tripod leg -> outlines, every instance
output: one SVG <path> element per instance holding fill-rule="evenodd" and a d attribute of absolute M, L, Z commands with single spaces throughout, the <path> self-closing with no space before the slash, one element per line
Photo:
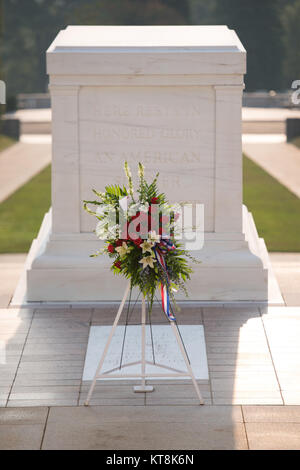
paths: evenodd
<path fill-rule="evenodd" d="M 194 375 L 191 365 L 189 361 L 181 339 L 177 329 L 174 323 L 175 322 L 170 322 L 173 332 L 175 336 L 182 355 L 184 359 L 187 368 L 196 392 L 199 399 L 200 405 L 203 405 L 204 403 L 199 387 Z"/>
<path fill-rule="evenodd" d="M 135 386 L 134 389 L 135 392 L 151 392 L 154 390 L 153 386 L 146 385 L 145 370 L 146 372 L 146 313 L 145 298 L 143 295 L 142 302 L 142 307 L 141 330 L 141 369 L 142 381 L 141 386 Z"/>
<path fill-rule="evenodd" d="M 146 367 L 145 360 L 145 356 L 146 350 L 145 352 L 146 343 L 145 345 L 146 337 L 145 324 L 146 320 L 145 301 L 145 299 L 143 295 L 142 302 L 142 324 L 141 326 L 142 330 L 141 339 L 141 357 L 142 365 L 141 363 L 142 381 L 142 387 L 144 388 L 146 385 L 146 380 L 144 376 Z"/>
<path fill-rule="evenodd" d="M 98 366 L 91 386 L 84 406 L 88 406 L 95 387 L 97 379 L 103 366 L 109 347 L 119 321 L 124 305 L 129 293 L 130 289 L 130 282 L 129 282 L 125 291 L 122 301 L 120 305 L 116 316 L 111 330 L 107 341 L 101 358 Z"/>

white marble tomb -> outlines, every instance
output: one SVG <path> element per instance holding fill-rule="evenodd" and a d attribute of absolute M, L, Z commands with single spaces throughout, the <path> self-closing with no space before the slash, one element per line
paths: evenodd
<path fill-rule="evenodd" d="M 95 220 L 83 211 L 82 199 L 90 199 L 92 188 L 102 190 L 107 183 L 123 182 L 123 162 L 127 159 L 134 171 L 139 160 L 145 163 L 149 177 L 159 170 L 161 187 L 172 201 L 191 201 L 204 204 L 205 240 L 203 249 L 195 254 L 203 263 L 195 266 L 195 272 L 189 286 L 190 300 L 217 301 L 259 301 L 268 299 L 268 256 L 263 240 L 259 239 L 252 216 L 242 204 L 241 106 L 244 76 L 246 69 L 246 53 L 235 32 L 223 26 L 71 26 L 59 33 L 47 52 L 47 63 L 52 101 L 53 123 L 52 209 L 46 216 L 38 237 L 34 242 L 27 268 L 27 301 L 96 301 L 120 299 L 126 282 L 109 271 L 110 261 L 105 257 L 89 258 L 101 246 L 92 231 L 95 227 Z"/>

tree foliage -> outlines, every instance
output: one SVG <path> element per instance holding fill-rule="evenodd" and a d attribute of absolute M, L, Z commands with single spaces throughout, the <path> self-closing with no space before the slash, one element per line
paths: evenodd
<path fill-rule="evenodd" d="M 282 84 L 282 58 L 283 54 L 282 35 L 282 25 L 280 19 L 279 0 L 253 0 L 249 1 L 243 0 L 224 0 L 217 1 L 215 9 L 216 19 L 218 24 L 225 24 L 236 31 L 247 52 L 247 76 L 245 77 L 247 90 L 268 89 L 279 89 Z"/>
<path fill-rule="evenodd" d="M 2 3 L 4 7 L 4 34 L 2 41 L 0 37 L 3 67 L 9 95 L 24 92 L 42 92 L 47 90 L 47 79 L 45 63 L 45 52 L 59 31 L 69 24 L 138 25 L 159 24 L 225 24 L 236 31 L 247 51 L 247 73 L 246 80 L 247 90 L 289 88 L 292 80 L 297 79 L 300 60 L 297 46 L 298 42 L 300 17 L 300 0 L 126 0 L 2 0 L 0 4 L 0 20 L 3 19 Z"/>
<path fill-rule="evenodd" d="M 59 31 L 69 24 L 161 24 L 178 24 L 187 22 L 188 14 L 188 0 L 50 0 L 3 0 L 5 8 L 5 25 L 2 49 L 4 68 L 9 95 L 25 92 L 43 92 L 47 90 L 46 60 L 45 52 Z"/>
<path fill-rule="evenodd" d="M 70 14 L 69 19 L 78 24 L 88 24 L 92 25 L 96 24 L 109 25 L 113 24 L 118 25 L 133 25 L 184 24 L 187 20 L 188 10 L 186 1 L 166 0 L 93 0 L 85 3 L 81 2 Z"/>
<path fill-rule="evenodd" d="M 284 31 L 284 37 L 285 55 L 283 64 L 284 78 L 285 87 L 290 87 L 292 81 L 300 78 L 300 50 L 299 46 L 300 38 L 300 30 L 299 26 L 300 22 L 300 0 L 295 0 L 293 3 L 289 2 L 284 9 L 282 16 L 282 20 Z"/>

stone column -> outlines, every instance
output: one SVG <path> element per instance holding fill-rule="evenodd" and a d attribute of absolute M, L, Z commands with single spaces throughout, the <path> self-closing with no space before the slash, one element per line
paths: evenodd
<path fill-rule="evenodd" d="M 80 154 L 79 147 L 78 122 L 78 102 L 79 86 L 65 86 L 51 85 L 50 90 L 51 94 L 52 114 L 52 135 L 53 139 L 52 160 L 52 233 L 80 233 L 80 213 L 81 207 L 79 182 L 79 162 Z"/>

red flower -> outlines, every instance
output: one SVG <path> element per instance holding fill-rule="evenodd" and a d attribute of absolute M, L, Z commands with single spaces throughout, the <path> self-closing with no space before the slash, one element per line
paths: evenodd
<path fill-rule="evenodd" d="M 122 246 L 123 242 L 123 240 L 117 240 L 116 243 L 117 248 L 118 247 Z"/>
<path fill-rule="evenodd" d="M 151 200 L 151 204 L 158 204 L 159 203 L 159 199 L 157 197 L 153 197 Z"/>
<path fill-rule="evenodd" d="M 140 247 L 140 246 L 143 242 L 144 241 L 140 238 L 139 238 L 135 240 L 132 240 L 135 245 L 139 247 Z"/>
<path fill-rule="evenodd" d="M 121 265 L 121 261 L 116 261 L 114 264 L 115 267 L 119 269 L 121 269 L 122 263 Z"/>
<path fill-rule="evenodd" d="M 115 249 L 113 245 L 111 244 L 109 244 L 107 248 L 108 252 L 113 253 L 114 253 Z"/>

